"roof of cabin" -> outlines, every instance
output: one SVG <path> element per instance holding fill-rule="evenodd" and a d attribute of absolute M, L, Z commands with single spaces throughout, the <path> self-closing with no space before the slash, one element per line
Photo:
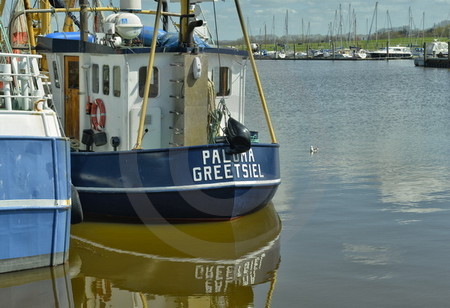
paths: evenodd
<path fill-rule="evenodd" d="M 38 37 L 37 42 L 36 50 L 40 52 L 63 53 L 79 53 L 114 54 L 126 54 L 149 53 L 151 47 L 138 47 L 116 48 L 104 45 L 72 39 L 63 39 L 47 37 Z M 249 52 L 232 48 L 201 47 L 197 47 L 198 52 L 202 53 L 215 53 L 235 55 L 247 57 Z M 195 49 L 191 47 L 164 47 L 160 46 L 156 48 L 156 52 L 191 52 Z"/>

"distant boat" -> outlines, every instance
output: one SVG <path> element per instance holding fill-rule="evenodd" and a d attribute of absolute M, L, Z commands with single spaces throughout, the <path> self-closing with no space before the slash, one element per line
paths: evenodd
<path fill-rule="evenodd" d="M 383 47 L 375 51 L 368 51 L 368 54 L 370 58 L 388 58 L 407 59 L 411 59 L 412 57 L 412 53 L 410 48 L 409 47 L 399 46 L 390 46 L 387 48 L 388 47 Z"/>
<path fill-rule="evenodd" d="M 367 57 L 367 51 L 361 48 L 357 47 L 350 47 L 351 53 L 353 57 L 353 58 L 358 59 L 366 59 Z"/>
<path fill-rule="evenodd" d="M 70 225 L 71 219 L 70 148 L 68 139 L 62 136 L 57 115 L 49 106 L 49 97 L 45 93 L 43 85 L 43 77 L 38 68 L 39 55 L 0 53 L 0 203 L 0 273 L 63 264 L 68 258 Z"/>
<path fill-rule="evenodd" d="M 296 52 L 295 55 L 296 58 L 306 58 L 308 56 L 306 52 L 302 51 L 300 52 Z"/>
<path fill-rule="evenodd" d="M 415 47 L 411 49 L 412 52 L 412 56 L 415 58 L 422 56 L 423 56 L 424 50 L 422 47 Z"/>
<path fill-rule="evenodd" d="M 426 44 L 426 51 L 427 57 L 436 57 L 441 58 L 448 57 L 448 44 L 449 43 L 435 40 L 434 41 Z"/>
<path fill-rule="evenodd" d="M 255 68 L 249 41 L 249 51 L 213 46 L 201 40 L 193 31 L 204 22 L 190 15 L 189 1 L 181 0 L 179 12 L 166 14 L 188 16 L 181 19 L 179 33 L 172 33 L 160 28 L 158 15 L 153 27 L 143 25 L 138 14 L 155 14 L 155 11 L 140 10 L 140 1 L 121 1 L 121 8 L 115 8 L 116 13 L 108 15 L 100 27 L 94 27 L 86 17 L 86 31 L 74 32 L 58 32 L 37 37 L 37 52 L 45 55 L 48 62 L 55 107 L 61 116 L 65 134 L 74 140 L 71 155 L 72 181 L 79 193 L 85 218 L 143 222 L 166 221 L 230 220 L 261 209 L 272 199 L 280 182 L 278 145 L 271 127 L 268 108 L 264 108 L 272 143 L 254 142 L 256 134 L 243 125 L 245 113 L 245 82 L 246 70 L 250 65 Z M 113 11 L 111 7 L 104 8 L 89 8 L 93 13 Z M 156 14 L 162 15 L 161 1 L 158 1 Z M 57 8 L 39 10 L 53 14 Z M 93 34 L 84 38 L 79 34 L 88 32 Z M 266 106 L 262 95 L 262 106 Z"/>
<path fill-rule="evenodd" d="M 426 55 L 426 59 L 432 59 L 430 60 L 434 62 L 438 62 L 445 61 L 448 57 L 448 44 L 449 43 L 435 40 L 434 41 L 426 44 L 425 51 L 425 53 L 423 47 L 420 55 L 414 59 L 414 62 L 415 66 L 424 66 L 426 65 L 426 61 L 424 57 L 424 52 Z M 439 63 L 438 66 L 440 66 Z"/>

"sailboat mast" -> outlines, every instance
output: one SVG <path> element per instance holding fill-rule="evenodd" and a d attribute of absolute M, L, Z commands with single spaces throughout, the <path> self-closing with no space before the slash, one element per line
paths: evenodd
<path fill-rule="evenodd" d="M 425 38 L 425 12 L 423 12 L 422 23 L 422 45 L 423 45 L 425 41 L 424 36 Z"/>
<path fill-rule="evenodd" d="M 375 35 L 376 39 L 375 37 L 376 42 L 378 42 L 378 31 L 377 27 L 378 19 L 378 2 L 376 2 L 375 9 Z"/>
<path fill-rule="evenodd" d="M 392 30 L 392 24 L 390 18 L 389 11 L 388 9 L 386 13 L 387 15 L 387 21 L 388 37 L 388 47 L 390 44 L 390 34 Z"/>

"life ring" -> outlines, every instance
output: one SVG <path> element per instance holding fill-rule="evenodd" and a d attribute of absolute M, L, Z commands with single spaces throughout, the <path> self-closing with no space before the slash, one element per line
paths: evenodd
<path fill-rule="evenodd" d="M 94 103 L 92 103 L 90 112 L 91 120 L 91 124 L 92 128 L 98 131 L 100 131 L 105 127 L 106 119 L 106 111 L 104 103 L 101 99 L 96 99 Z M 100 113 L 100 117 L 98 120 L 97 111 L 98 109 Z"/>

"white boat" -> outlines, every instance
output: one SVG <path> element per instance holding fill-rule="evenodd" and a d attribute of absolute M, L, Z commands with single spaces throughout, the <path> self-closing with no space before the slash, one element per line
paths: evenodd
<path fill-rule="evenodd" d="M 366 59 L 367 57 L 367 51 L 361 48 L 357 47 L 352 47 L 350 48 L 353 58 L 358 59 Z"/>
<path fill-rule="evenodd" d="M 307 57 L 307 53 L 302 51 L 303 52 L 296 52 L 295 55 L 296 58 L 305 58 Z"/>
<path fill-rule="evenodd" d="M 441 58 L 448 57 L 448 44 L 449 43 L 435 40 L 434 41 L 426 44 L 426 51 L 427 57 L 437 57 Z"/>
<path fill-rule="evenodd" d="M 399 46 L 391 46 L 387 47 L 383 47 L 375 51 L 369 51 L 368 53 L 370 58 L 395 58 L 408 59 L 412 58 L 412 53 L 410 48 L 409 47 Z"/>
<path fill-rule="evenodd" d="M 68 259 L 71 216 L 70 152 L 69 140 L 62 135 L 57 115 L 49 106 L 49 97 L 44 90 L 43 81 L 44 76 L 40 72 L 38 66 L 39 55 L 8 53 L 1 52 L 0 57 L 0 258 L 0 273 L 64 264 Z"/>
<path fill-rule="evenodd" d="M 100 25 L 88 25 L 88 21 L 97 19 L 82 14 L 81 32 L 55 32 L 38 36 L 36 50 L 45 56 L 49 65 L 54 103 L 61 116 L 65 132 L 76 145 L 71 153 L 72 181 L 79 193 L 85 217 L 94 219 L 151 221 L 160 220 L 228 220 L 253 212 L 264 206 L 272 199 L 280 182 L 278 145 L 276 141 L 262 89 L 258 87 L 266 117 L 271 143 L 256 143 L 256 133 L 252 134 L 244 125 L 246 68 L 251 65 L 258 80 L 256 68 L 247 34 L 248 51 L 211 46 L 195 35 L 193 30 L 204 23 L 189 12 L 202 1 L 192 2 L 182 0 L 180 13 L 162 12 L 162 1 L 156 1 L 156 11 L 142 10 L 140 1 L 123 1 L 120 8 L 84 8 L 92 14 L 116 12 L 105 17 Z M 171 33 L 159 27 L 160 15 L 180 17 L 180 33 Z M 143 25 L 138 14 L 157 14 L 153 27 Z M 38 12 L 56 14 L 67 9 L 50 8 Z"/>
<path fill-rule="evenodd" d="M 414 59 L 415 66 L 426 66 L 426 59 L 431 59 L 432 62 L 438 63 L 448 58 L 448 44 L 449 43 L 435 40 L 432 43 L 426 43 L 425 52 L 422 47 L 422 52 L 419 56 Z M 438 67 L 441 67 L 441 64 L 437 64 Z M 424 59 L 424 52 L 426 56 Z M 433 66 L 435 65 L 430 65 Z"/>

